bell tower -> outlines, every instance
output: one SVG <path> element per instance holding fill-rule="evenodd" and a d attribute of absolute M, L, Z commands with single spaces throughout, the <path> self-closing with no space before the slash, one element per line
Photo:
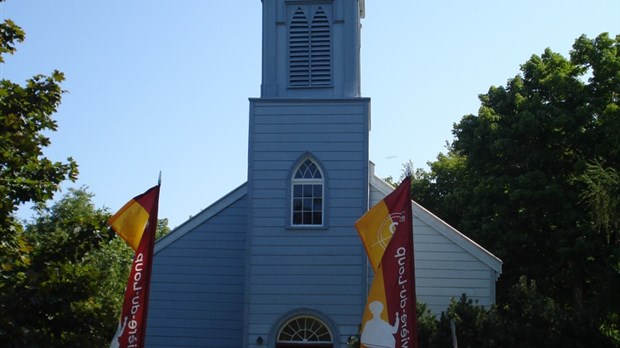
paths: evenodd
<path fill-rule="evenodd" d="M 353 224 L 368 209 L 368 192 L 370 109 L 370 99 L 360 97 L 360 20 L 363 15 L 363 0 L 263 0 L 262 79 L 260 98 L 250 98 L 248 168 L 248 219 L 244 324 L 244 346 L 289 347 L 312 343 L 314 347 L 346 347 L 346 339 L 357 332 L 365 302 L 367 285 L 365 252 Z M 296 332 L 307 334 L 313 332 L 318 341 L 304 341 Z"/>
<path fill-rule="evenodd" d="M 360 19 L 363 15 L 363 1 L 355 0 L 338 1 L 334 0 L 313 1 L 309 0 L 263 0 L 262 84 L 261 89 L 261 98 L 348 98 L 360 96 Z"/>

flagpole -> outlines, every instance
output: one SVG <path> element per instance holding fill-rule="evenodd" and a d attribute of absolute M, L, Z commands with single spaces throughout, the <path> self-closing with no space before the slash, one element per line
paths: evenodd
<path fill-rule="evenodd" d="M 412 177 L 413 171 L 413 164 L 411 161 L 408 163 L 404 164 L 404 171 L 405 177 Z"/>
<path fill-rule="evenodd" d="M 158 223 L 158 216 L 159 194 L 160 192 L 159 187 L 161 183 L 161 171 L 158 181 L 158 188 L 156 192 L 155 201 L 156 202 L 153 207 L 149 216 L 149 225 L 151 225 L 148 238 L 147 253 L 148 257 L 146 261 L 145 284 L 145 290 L 143 296 L 144 298 L 143 319 L 141 327 L 140 348 L 145 347 L 146 334 L 148 314 L 148 307 L 150 295 L 150 289 L 152 270 L 152 266 L 154 255 L 154 243 L 155 241 Z"/>

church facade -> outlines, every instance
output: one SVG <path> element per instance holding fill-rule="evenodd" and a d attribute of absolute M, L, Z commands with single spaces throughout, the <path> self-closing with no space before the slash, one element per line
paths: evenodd
<path fill-rule="evenodd" d="M 353 223 L 394 188 L 374 175 L 373 163 L 369 161 L 370 99 L 360 96 L 360 22 L 364 14 L 364 0 L 263 0 L 263 40 L 261 97 L 250 99 L 248 165 L 247 181 L 157 242 L 154 257 L 146 344 L 150 347 L 346 347 L 346 340 L 358 331 L 372 275 L 364 250 Z M 500 260 L 413 201 L 417 301 L 427 303 L 435 313 L 445 310 L 451 299 L 465 293 L 485 306 L 494 303 L 495 283 L 501 272 Z"/>

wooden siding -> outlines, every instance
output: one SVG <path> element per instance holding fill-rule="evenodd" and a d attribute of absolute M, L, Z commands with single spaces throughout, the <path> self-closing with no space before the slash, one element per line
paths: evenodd
<path fill-rule="evenodd" d="M 244 278 L 245 274 L 245 235 L 247 228 L 247 203 L 245 195 L 240 198 L 221 207 L 216 204 L 202 213 L 208 215 L 207 220 L 192 224 L 188 231 L 172 231 L 170 235 L 174 242 L 161 241 L 166 246 L 157 248 L 153 266 L 148 325 L 146 342 L 148 347 L 242 347 Z M 201 214 L 194 219 L 200 220 Z"/>
<path fill-rule="evenodd" d="M 251 99 L 251 113 L 248 186 L 250 229 L 248 249 L 247 302 L 246 330 L 247 346 L 251 346 L 259 335 L 269 343 L 276 333 L 276 326 L 287 314 L 303 309 L 321 314 L 333 322 L 337 336 L 334 340 L 341 342 L 357 331 L 365 298 L 364 251 L 353 225 L 367 207 L 369 99 L 298 101 Z M 294 165 L 308 155 L 320 165 L 325 177 L 325 226 L 317 228 L 296 228 L 290 226 L 290 178 Z"/>
<path fill-rule="evenodd" d="M 414 217 L 414 241 L 416 272 L 416 292 L 419 301 L 427 304 L 433 313 L 439 313 L 447 308 L 451 298 L 457 299 L 464 293 L 478 301 L 480 305 L 490 306 L 494 301 L 494 294 L 491 294 L 491 273 L 489 267 L 475 258 L 463 249 L 439 233 L 427 224 Z"/>
<path fill-rule="evenodd" d="M 417 300 L 427 304 L 432 312 L 437 315 L 446 310 L 452 298 L 459 299 L 463 293 L 477 301 L 480 305 L 489 306 L 495 302 L 495 282 L 501 270 L 501 261 L 456 231 L 450 228 L 443 222 L 413 202 L 413 225 L 416 274 L 416 288 Z M 370 198 L 372 206 L 386 196 L 386 184 L 375 177 L 371 182 Z"/>

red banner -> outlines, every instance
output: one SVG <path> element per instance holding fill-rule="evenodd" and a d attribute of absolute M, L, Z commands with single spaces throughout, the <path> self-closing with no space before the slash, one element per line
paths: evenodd
<path fill-rule="evenodd" d="M 369 211 L 356 225 L 364 243 L 375 272 L 375 277 L 372 284 L 363 318 L 361 341 L 362 347 L 375 348 L 414 348 L 418 347 L 417 338 L 417 326 L 413 240 L 412 213 L 410 195 L 410 180 L 408 176 L 399 187 Z"/>
<path fill-rule="evenodd" d="M 148 221 L 145 226 L 135 253 L 129 278 L 127 283 L 124 301 L 117 332 L 112 341 L 111 347 L 130 348 L 143 348 L 145 343 L 147 319 L 147 308 L 149 297 L 149 291 L 155 235 L 157 227 L 157 221 L 159 190 L 159 186 L 155 186 L 143 194 L 134 198 L 124 208 L 131 204 L 139 204 L 148 214 Z M 135 225 L 135 219 L 139 219 L 142 213 L 137 213 L 135 217 L 131 216 L 125 216 L 121 220 L 131 221 L 127 225 Z M 111 220 L 121 214 L 125 214 L 132 209 L 121 209 Z M 122 235 L 123 226 L 113 227 L 118 234 Z"/>

